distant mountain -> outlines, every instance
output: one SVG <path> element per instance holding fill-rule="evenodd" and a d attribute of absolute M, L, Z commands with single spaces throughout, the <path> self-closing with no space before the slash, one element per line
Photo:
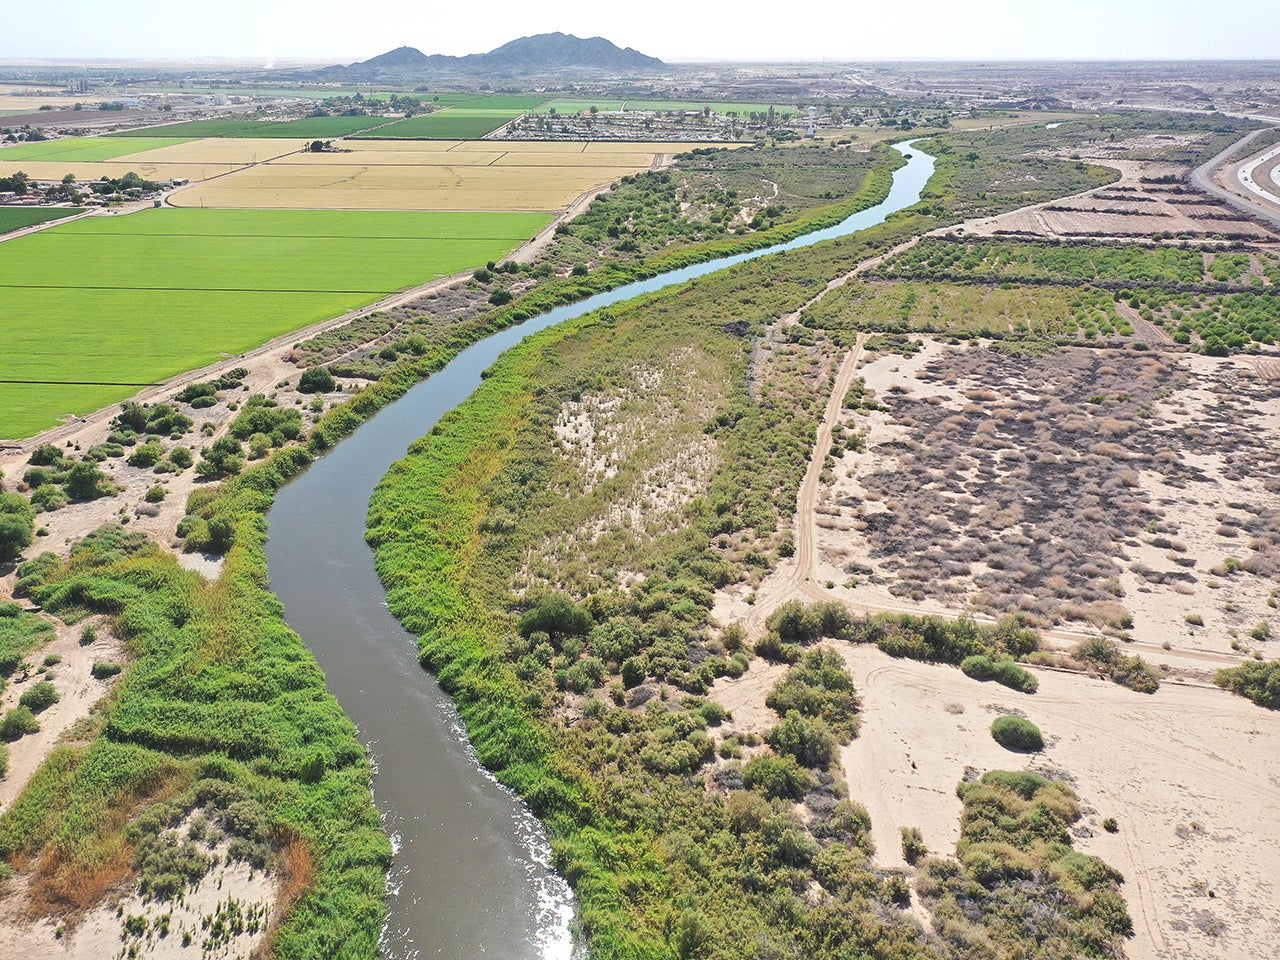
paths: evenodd
<path fill-rule="evenodd" d="M 352 66 L 358 66 L 366 70 L 388 72 L 407 72 L 423 69 L 431 62 L 431 58 L 415 48 L 408 46 L 402 46 L 393 50 Z"/>
<path fill-rule="evenodd" d="M 346 82 L 374 82 L 444 76 L 489 77 L 500 78 L 564 73 L 612 75 L 661 72 L 670 69 L 662 60 L 639 53 L 631 48 L 621 48 L 601 37 L 586 39 L 558 32 L 517 39 L 486 53 L 463 56 L 427 55 L 412 47 L 403 46 L 365 61 L 343 66 L 332 66 L 310 71 L 287 71 L 291 78 Z"/>
<path fill-rule="evenodd" d="M 606 39 L 599 37 L 584 39 L 558 32 L 517 39 L 499 47 L 487 54 L 475 55 L 486 69 L 504 69 L 534 73 L 549 72 L 564 68 L 575 69 L 589 68 L 609 72 L 649 72 L 666 69 L 666 65 L 660 59 L 644 55 L 630 47 L 622 49 Z"/>

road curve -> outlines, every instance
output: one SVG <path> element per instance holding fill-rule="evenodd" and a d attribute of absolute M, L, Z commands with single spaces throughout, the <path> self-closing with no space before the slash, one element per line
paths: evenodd
<path fill-rule="evenodd" d="M 1280 229 L 1280 211 L 1224 188 L 1213 181 L 1212 177 L 1215 170 L 1227 160 L 1230 156 L 1265 132 L 1265 128 L 1250 133 L 1229 146 L 1204 164 L 1192 171 L 1191 178 L 1194 185 L 1205 192 L 1222 200 L 1236 209 L 1250 216 L 1260 219 L 1273 228 Z"/>

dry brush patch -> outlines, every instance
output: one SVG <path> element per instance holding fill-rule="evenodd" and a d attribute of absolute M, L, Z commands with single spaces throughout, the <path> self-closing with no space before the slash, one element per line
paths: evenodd
<path fill-rule="evenodd" d="M 829 504 L 839 508 L 826 541 L 854 577 L 865 576 L 895 597 L 941 600 L 946 606 L 1028 614 L 1041 624 L 1080 619 L 1117 633 L 1133 627 L 1135 591 L 1169 599 L 1210 579 L 1256 580 L 1249 604 L 1255 621 L 1266 594 L 1258 585 L 1276 575 L 1280 488 L 1270 467 L 1278 453 L 1267 432 L 1279 400 L 1274 382 L 1239 375 L 1242 367 L 1198 357 L 1194 369 L 1170 357 L 1126 351 L 1063 348 L 1040 356 L 1014 355 L 974 343 L 968 348 L 931 348 L 932 359 L 907 366 L 897 357 L 880 358 L 863 373 L 880 386 L 875 409 L 854 411 L 845 430 L 870 436 L 864 453 L 844 452 Z M 1219 512 L 1227 519 L 1211 537 L 1195 530 L 1201 553 L 1234 541 L 1233 562 L 1216 575 L 1175 547 L 1184 517 L 1195 518 L 1219 497 L 1223 486 L 1253 490 Z M 1181 402 L 1199 388 L 1209 392 L 1191 411 Z"/>

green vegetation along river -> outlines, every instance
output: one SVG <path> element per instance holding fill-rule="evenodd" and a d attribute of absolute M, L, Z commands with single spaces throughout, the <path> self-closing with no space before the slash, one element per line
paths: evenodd
<path fill-rule="evenodd" d="M 472 393 L 497 357 L 532 333 L 601 308 L 761 256 L 864 230 L 918 201 L 933 170 L 933 158 L 912 149 L 907 165 L 897 170 L 887 199 L 837 225 L 777 246 L 681 269 L 564 307 L 494 335 L 462 352 L 446 367 L 377 414 L 280 492 L 269 516 L 268 558 L 272 587 L 286 607 L 286 619 L 315 654 L 334 693 L 359 730 L 376 767 L 374 795 L 395 846 L 384 952 L 391 957 L 478 956 L 515 960 L 572 955 L 568 926 L 573 906 L 568 886 L 550 868 L 550 849 L 537 822 L 515 795 L 500 785 L 478 765 L 447 695 L 419 670 L 415 638 L 390 614 L 365 538 L 367 502 L 374 487 L 405 449 Z"/>

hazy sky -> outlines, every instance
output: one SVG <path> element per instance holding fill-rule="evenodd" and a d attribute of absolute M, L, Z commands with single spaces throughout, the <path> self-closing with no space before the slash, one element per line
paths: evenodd
<path fill-rule="evenodd" d="M 697 59 L 1063 58 L 1280 58 L 1280 4 L 1262 2 L 1225 7 L 1210 0 L 1007 0 L 865 0 L 760 4 L 776 12 L 771 20 L 745 6 L 666 0 L 610 4 L 596 0 L 483 0 L 473 3 L 372 0 L 341 4 L 312 0 L 224 0 L 195 4 L 131 0 L 61 0 L 54 15 L 30 1 L 8 4 L 0 37 L 0 58 L 318 57 L 341 61 L 364 59 L 400 45 L 412 45 L 427 53 L 461 54 L 483 52 L 521 36 L 554 31 L 605 38 L 669 61 Z"/>

